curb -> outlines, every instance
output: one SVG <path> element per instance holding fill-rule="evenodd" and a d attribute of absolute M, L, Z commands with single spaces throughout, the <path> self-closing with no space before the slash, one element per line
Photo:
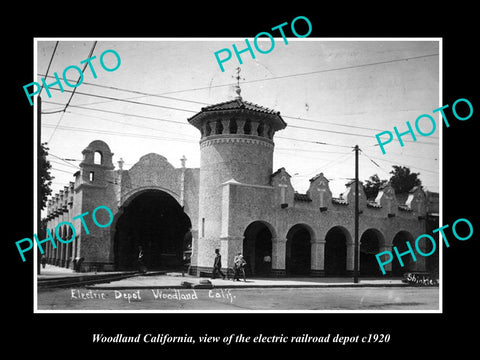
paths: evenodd
<path fill-rule="evenodd" d="M 369 283 L 359 284 L 347 284 L 343 283 L 339 284 L 331 283 L 326 283 L 324 284 L 266 284 L 260 285 L 256 284 L 240 285 L 236 285 L 228 286 L 230 285 L 198 284 L 191 284 L 189 287 L 181 284 L 177 285 L 142 285 L 120 286 L 113 287 L 111 286 L 86 286 L 87 289 L 106 290 L 126 290 L 133 289 L 131 290 L 160 289 L 186 289 L 184 290 L 193 289 L 197 290 L 200 289 L 263 289 L 286 288 L 344 288 L 367 287 L 414 287 L 404 283 L 394 284 L 373 284 Z"/>
<path fill-rule="evenodd" d="M 37 288 L 64 287 L 84 285 L 100 283 L 108 283 L 112 281 L 120 280 L 132 277 L 138 276 L 140 273 L 136 271 L 131 272 L 108 274 L 84 274 L 65 276 L 54 276 L 46 278 L 37 278 Z M 157 272 L 153 273 L 144 274 L 143 276 L 151 276 L 161 274 L 165 272 Z"/>

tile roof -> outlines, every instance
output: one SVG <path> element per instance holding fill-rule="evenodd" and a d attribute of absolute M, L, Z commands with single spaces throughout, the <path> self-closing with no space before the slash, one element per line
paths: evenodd
<path fill-rule="evenodd" d="M 367 207 L 376 208 L 382 208 L 382 206 L 374 201 L 367 201 Z"/>
<path fill-rule="evenodd" d="M 346 199 L 340 198 L 333 198 L 332 196 L 332 203 L 340 205 L 348 205 L 348 201 Z"/>
<path fill-rule="evenodd" d="M 205 111 L 231 110 L 238 109 L 245 109 L 255 111 L 262 112 L 270 114 L 278 115 L 281 113 L 246 101 L 239 99 L 232 100 L 204 107 L 200 110 Z"/>
<path fill-rule="evenodd" d="M 276 131 L 285 128 L 287 124 L 280 115 L 280 112 L 249 102 L 245 101 L 240 98 L 235 98 L 237 99 L 227 101 L 220 103 L 202 107 L 200 112 L 191 117 L 187 119 L 193 126 L 199 127 L 202 119 L 206 114 L 213 113 L 213 114 L 217 111 L 228 111 L 235 110 L 239 111 L 244 110 L 251 111 L 267 115 L 269 115 L 270 121 Z"/>
<path fill-rule="evenodd" d="M 312 201 L 308 195 L 307 194 L 303 194 L 297 193 L 295 191 L 294 196 L 294 200 L 299 201 L 303 201 L 310 202 Z"/>

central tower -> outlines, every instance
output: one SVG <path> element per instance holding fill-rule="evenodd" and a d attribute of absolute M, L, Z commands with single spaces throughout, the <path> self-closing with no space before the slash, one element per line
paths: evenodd
<path fill-rule="evenodd" d="M 214 255 L 214 250 L 221 247 L 220 237 L 222 218 L 222 184 L 228 181 L 234 181 L 245 184 L 269 186 L 272 172 L 274 143 L 273 138 L 276 131 L 284 129 L 286 125 L 279 113 L 243 100 L 240 95 L 240 89 L 237 85 L 237 97 L 233 100 L 202 108 L 200 112 L 188 119 L 189 123 L 199 129 L 201 134 L 200 147 L 201 156 L 200 161 L 199 206 L 199 235 L 198 240 L 193 249 L 192 267 L 198 271 L 211 271 Z M 223 266 L 227 265 L 227 259 L 223 259 Z"/>

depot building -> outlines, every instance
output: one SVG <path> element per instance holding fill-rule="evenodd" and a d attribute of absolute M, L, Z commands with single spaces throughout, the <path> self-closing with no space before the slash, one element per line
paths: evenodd
<path fill-rule="evenodd" d="M 69 244 L 57 243 L 57 249 L 49 241 L 46 251 L 47 263 L 84 271 L 134 270 L 138 268 L 138 254 L 141 247 L 147 269 L 178 269 L 188 262 L 190 274 L 198 275 L 211 274 L 215 248 L 220 249 L 223 268 L 233 266 L 234 255 L 241 252 L 247 260 L 247 276 L 351 276 L 354 269 L 354 212 L 355 182 L 349 182 L 340 198 L 333 197 L 326 177 L 322 172 L 311 178 L 307 193 L 297 193 L 291 183 L 291 177 L 285 168 L 273 169 L 274 139 L 276 133 L 287 126 L 279 112 L 243 100 L 239 93 L 235 99 L 203 108 L 187 121 L 200 131 L 200 168 L 188 168 L 184 157 L 180 168 L 176 168 L 164 157 L 155 153 L 146 154 L 128 170 L 124 170 L 122 160 L 116 168 L 112 162 L 113 153 L 107 144 L 100 140 L 93 141 L 82 151 L 83 159 L 72 181 L 48 201 L 46 224 L 54 235 L 56 226 L 64 221 L 75 224 L 76 236 Z M 426 193 L 420 188 L 414 188 L 407 194 L 396 195 L 389 183 L 382 188 L 375 199 L 368 201 L 359 182 L 359 276 L 382 276 L 375 254 L 397 247 L 399 253 L 408 250 L 404 242 L 413 242 L 418 236 L 438 227 L 438 194 Z M 404 268 L 394 261 L 386 266 L 387 274 L 400 275 L 407 271 L 438 271 L 438 255 L 418 258 L 416 262 L 404 256 Z M 74 216 L 91 211 L 100 205 L 107 206 L 115 216 L 110 227 L 100 228 L 90 224 L 91 217 L 85 217 L 89 234 L 79 221 L 71 221 Z M 60 227 L 59 234 L 63 239 L 71 239 L 71 228 L 65 225 Z M 427 241 L 418 245 L 427 253 L 432 243 Z"/>

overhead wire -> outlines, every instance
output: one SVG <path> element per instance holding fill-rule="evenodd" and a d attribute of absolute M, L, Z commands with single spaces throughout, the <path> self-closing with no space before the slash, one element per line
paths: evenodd
<path fill-rule="evenodd" d="M 82 70 L 82 73 L 80 74 L 76 84 L 78 85 L 74 87 L 74 89 L 71 93 L 71 95 L 66 104 L 62 114 L 59 119 L 56 126 L 52 132 L 47 143 L 51 143 L 50 142 L 54 135 L 65 114 L 65 112 L 69 105 L 78 86 L 79 81 L 83 78 L 83 74 L 88 64 L 88 62 L 86 62 Z M 97 41 L 94 41 L 88 57 L 87 59 L 91 58 L 97 43 Z"/>
<path fill-rule="evenodd" d="M 296 76 L 300 76 L 331 71 L 336 71 L 348 69 L 375 65 L 389 63 L 434 56 L 438 56 L 438 54 L 429 54 L 417 56 L 369 63 L 336 68 L 319 70 L 310 72 L 280 76 L 270 78 L 245 81 L 242 84 L 291 77 Z M 78 92 L 78 94 L 88 96 L 93 96 L 114 101 L 123 101 L 141 105 L 160 107 L 181 111 L 195 113 L 198 111 L 173 107 L 169 107 L 160 105 L 134 101 L 126 99 L 121 99 L 113 97 Z M 344 126 L 366 130 L 382 131 L 379 129 L 371 128 L 352 125 L 340 124 L 335 123 L 302 118 L 285 115 L 283 117 L 306 121 L 317 122 L 322 122 L 329 125 Z M 335 133 L 352 136 L 371 137 L 371 135 L 355 134 L 344 132 L 314 128 L 302 127 L 295 125 L 288 125 L 292 128 L 296 128 Z M 161 97 L 166 93 L 160 94 L 154 94 L 125 89 L 109 86 L 105 86 L 89 83 L 90 85 L 103 87 L 123 91 L 142 94 L 142 96 L 154 96 Z M 194 101 L 175 98 L 175 100 L 190 102 L 194 103 Z M 436 143 L 424 142 L 422 140 L 421 144 L 436 145 Z M 233 84 L 226 84 L 224 85 L 217 85 L 220 86 L 230 86 Z M 182 92 L 195 89 L 180 90 Z M 195 102 L 195 103 L 206 104 L 201 102 Z"/>
<path fill-rule="evenodd" d="M 310 75 L 335 71 L 350 69 L 365 67 L 397 62 L 423 58 L 436 56 L 440 55 L 437 53 L 432 54 L 428 54 L 411 57 L 381 61 L 369 63 L 353 65 L 346 66 L 335 68 L 326 69 L 294 74 L 273 77 L 261 79 L 252 80 L 240 82 L 241 85 L 250 83 L 254 83 L 264 81 L 268 81 L 281 79 L 293 77 Z M 215 85 L 213 86 L 194 88 L 165 92 L 161 93 L 161 95 L 200 90 L 236 85 L 236 83 L 228 83 L 230 84 Z"/>
<path fill-rule="evenodd" d="M 48 76 L 48 73 L 51 65 L 53 61 L 54 56 L 56 52 L 57 46 L 58 48 L 59 41 L 56 41 L 51 57 L 46 70 L 46 75 L 44 76 Z M 43 81 L 38 95 L 40 96 L 41 93 L 43 89 L 44 84 Z"/>

